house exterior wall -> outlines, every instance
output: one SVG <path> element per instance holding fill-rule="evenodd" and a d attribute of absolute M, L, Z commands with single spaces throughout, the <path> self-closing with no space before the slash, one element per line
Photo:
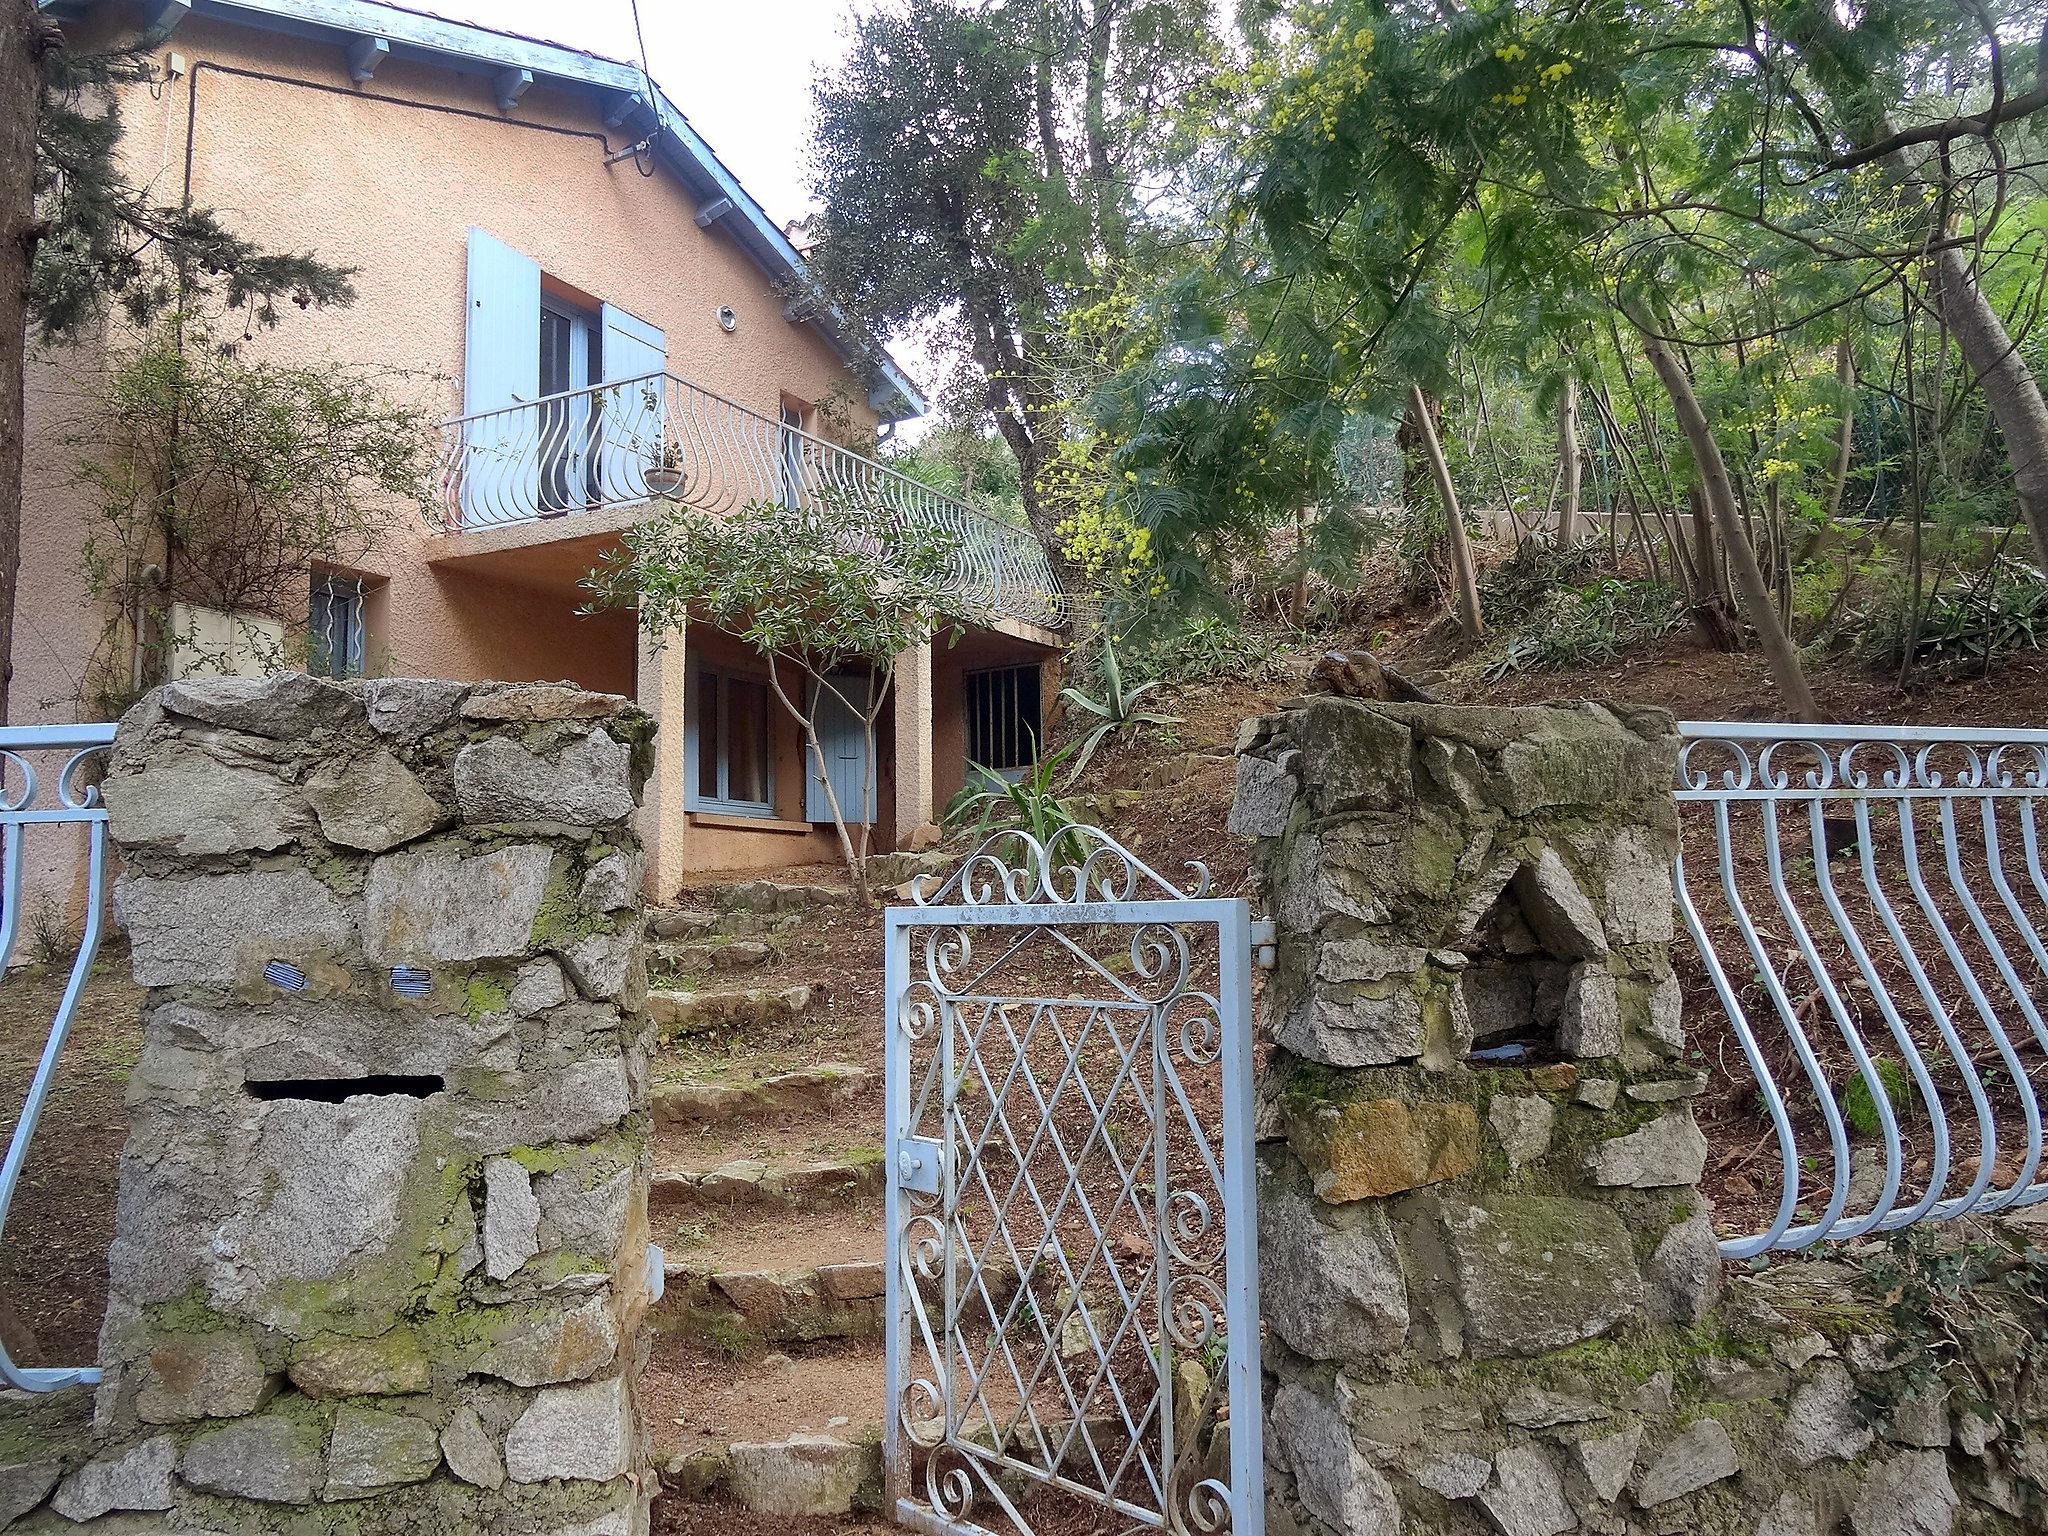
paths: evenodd
<path fill-rule="evenodd" d="M 468 229 L 478 226 L 537 261 L 550 285 L 622 307 L 665 332 L 669 370 L 773 418 L 784 399 L 828 404 L 823 430 L 864 447 L 876 423 L 863 384 L 813 328 L 784 320 L 777 287 L 728 236 L 695 225 L 696 202 L 670 171 L 602 162 L 629 137 L 603 127 L 591 98 L 535 82 L 511 113 L 499 112 L 490 79 L 403 57 L 385 58 L 371 81 L 352 84 L 342 48 L 192 16 L 156 54 L 183 54 L 187 73 L 123 99 L 127 172 L 163 199 L 213 207 L 235 231 L 269 248 L 307 251 L 355 270 L 356 303 L 330 311 L 284 309 L 283 324 L 248 338 L 247 355 L 306 365 L 338 364 L 397 370 L 392 389 L 438 417 L 462 411 Z M 447 537 L 407 512 L 384 546 L 360 564 L 373 582 L 367 652 L 373 670 L 465 680 L 566 678 L 588 688 L 674 699 L 658 716 L 664 736 L 682 737 L 681 692 L 640 676 L 630 616 L 575 617 L 575 590 L 506 580 L 485 561 L 432 563 Z M 77 572 L 88 507 L 74 480 L 79 440 L 93 430 L 82 379 L 105 362 L 97 345 L 38 359 L 30 369 L 21 594 L 15 651 L 14 722 L 76 718 L 87 659 L 103 627 Z M 691 828 L 692 866 L 761 867 L 833 856 L 819 836 Z M 649 786 L 651 817 L 681 792 L 671 779 Z M 240 336 L 240 315 L 217 321 L 222 336 Z M 722 305 L 739 316 L 731 334 L 717 320 Z M 565 518 L 558 537 L 575 538 L 578 519 Z"/>

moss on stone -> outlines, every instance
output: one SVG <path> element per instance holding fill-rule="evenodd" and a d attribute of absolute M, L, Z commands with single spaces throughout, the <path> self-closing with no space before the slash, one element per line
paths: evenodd
<path fill-rule="evenodd" d="M 472 1024 L 486 1015 L 503 1012 L 510 1004 L 510 989 L 500 980 L 490 976 L 474 974 L 467 981 L 464 991 L 464 1014 Z"/>
<path fill-rule="evenodd" d="M 582 907 L 567 877 L 558 869 L 550 878 L 530 931 L 530 944 L 536 949 L 562 949 L 588 938 L 613 932 L 615 927 L 612 915 L 591 913 Z"/>

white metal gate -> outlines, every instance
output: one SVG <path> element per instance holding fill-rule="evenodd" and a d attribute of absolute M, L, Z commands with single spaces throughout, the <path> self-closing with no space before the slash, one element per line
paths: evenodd
<path fill-rule="evenodd" d="M 1075 1501 L 1129 1529 L 1261 1536 L 1263 1504 L 1252 1125 L 1251 920 L 1244 900 L 1210 898 L 1204 868 L 1183 893 L 1101 831 L 1070 827 L 1043 846 L 1022 832 L 999 833 L 939 889 L 887 914 L 888 1405 L 885 1439 L 889 1503 L 901 1523 L 933 1533 L 1032 1532 Z"/>

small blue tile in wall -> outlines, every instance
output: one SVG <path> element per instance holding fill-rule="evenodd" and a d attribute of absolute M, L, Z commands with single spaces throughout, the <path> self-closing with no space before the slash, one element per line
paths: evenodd
<path fill-rule="evenodd" d="M 300 968 L 287 962 L 274 960 L 266 964 L 264 972 L 266 980 L 285 990 L 296 992 L 305 990 L 307 985 L 306 975 Z"/>
<path fill-rule="evenodd" d="M 407 966 L 393 966 L 390 971 L 390 984 L 393 991 L 400 996 L 412 999 L 424 998 L 432 989 L 432 979 L 430 973 L 423 969 Z"/>

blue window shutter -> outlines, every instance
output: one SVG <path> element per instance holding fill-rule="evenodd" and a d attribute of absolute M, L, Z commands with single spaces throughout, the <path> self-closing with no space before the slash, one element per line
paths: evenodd
<path fill-rule="evenodd" d="M 465 341 L 464 414 L 474 414 L 533 400 L 539 396 L 540 269 L 538 263 L 480 229 L 472 228 L 468 236 L 468 310 Z"/>
<path fill-rule="evenodd" d="M 838 695 L 864 703 L 867 679 L 858 675 L 835 674 L 830 681 L 837 692 L 825 691 L 816 698 L 815 715 L 818 739 L 841 811 L 849 825 L 874 821 L 878 787 L 866 771 L 867 761 L 865 724 L 861 715 L 846 705 Z M 806 820 L 813 822 L 831 823 L 833 813 L 814 757 L 810 757 L 806 779 Z M 863 780 L 867 791 L 865 815 L 861 814 Z"/>
<path fill-rule="evenodd" d="M 622 385 L 605 400 L 600 471 L 603 499 L 610 502 L 641 500 L 647 498 L 646 467 L 658 457 L 663 441 L 666 389 L 663 375 L 668 364 L 663 330 L 612 304 L 602 305 L 600 355 L 604 383 Z"/>
<path fill-rule="evenodd" d="M 539 394 L 540 269 L 537 263 L 480 229 L 471 228 L 468 235 L 467 314 L 465 333 L 464 415 L 498 411 L 535 400 Z M 539 435 L 530 412 L 513 410 L 470 423 L 466 430 L 461 492 L 465 523 L 516 522 L 538 511 L 540 464 Z"/>

